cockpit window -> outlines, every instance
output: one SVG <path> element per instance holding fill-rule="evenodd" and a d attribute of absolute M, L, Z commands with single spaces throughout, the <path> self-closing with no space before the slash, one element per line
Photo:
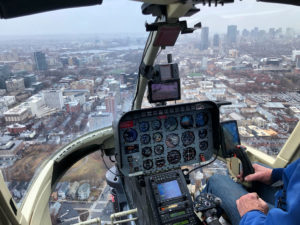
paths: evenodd
<path fill-rule="evenodd" d="M 0 21 L 1 28 L 0 41 L 0 120 L 1 127 L 0 140 L 0 168 L 9 189 L 15 201 L 20 205 L 38 168 L 60 149 L 82 135 L 111 125 L 122 113 L 130 109 L 135 89 L 137 78 L 137 70 L 146 38 L 143 29 L 143 20 L 134 20 L 134 26 L 130 26 L 133 21 L 119 7 L 125 4 L 129 7 L 135 17 L 143 17 L 140 12 L 140 4 L 122 0 L 117 3 L 109 1 L 100 6 L 57 11 L 7 20 Z M 109 24 L 103 21 L 112 20 Z M 97 172 L 105 174 L 105 170 Z M 91 187 L 97 185 L 89 183 Z M 139 29 L 139 33 L 133 33 Z M 103 164 L 100 159 L 99 164 Z"/>
<path fill-rule="evenodd" d="M 201 21 L 203 28 L 191 35 L 181 35 L 174 48 L 168 48 L 158 56 L 157 63 L 167 63 L 167 54 L 172 53 L 174 62 L 179 64 L 181 83 L 181 100 L 176 103 L 181 103 L 206 100 L 217 101 L 230 101 L 231 105 L 221 106 L 221 121 L 237 120 L 242 143 L 260 150 L 275 157 L 281 149 L 300 119 L 299 108 L 300 95 L 299 91 L 300 57 L 300 39 L 299 26 L 296 21 L 299 17 L 300 8 L 286 5 L 270 4 L 262 4 L 252 1 L 245 1 L 222 7 L 200 7 L 203 11 L 187 20 L 191 25 Z M 145 100 L 144 106 L 151 107 Z"/>
<path fill-rule="evenodd" d="M 122 113 L 130 110 L 138 79 L 138 71 L 146 39 L 144 21 L 149 18 L 141 14 L 140 3 L 132 1 L 106 1 L 100 6 L 65 10 L 1 21 L 0 50 L 0 169 L 15 201 L 20 205 L 34 176 L 42 164 L 61 148 L 84 134 L 109 126 L 120 117 Z M 201 21 L 203 28 L 191 34 L 180 36 L 176 46 L 161 51 L 155 63 L 167 63 L 167 53 L 172 53 L 174 62 L 178 63 L 181 82 L 181 99 L 176 104 L 206 100 L 217 101 L 230 101 L 231 105 L 221 106 L 221 120 L 237 120 L 242 143 L 260 150 L 271 155 L 276 156 L 300 119 L 300 46 L 299 7 L 243 1 L 217 8 L 203 7 L 200 13 L 188 19 L 189 25 Z M 67 198 L 74 200 L 91 200 L 95 191 L 95 199 L 99 197 L 99 190 L 106 184 L 86 181 L 82 177 L 74 178 L 70 172 L 65 179 L 61 180 L 52 196 L 51 209 L 56 210 L 60 200 Z M 97 155 L 82 160 L 96 162 L 103 166 Z M 147 102 L 146 94 L 143 103 L 143 107 L 154 107 Z M 105 173 L 105 169 L 95 170 L 90 173 Z M 61 220 L 54 220 L 60 224 L 64 214 L 57 212 Z M 88 199 L 83 196 L 86 191 L 90 190 Z M 79 164 L 70 170 L 75 171 L 83 164 Z M 82 197 L 77 191 L 82 190 Z M 63 195 L 69 193 L 69 197 Z"/>

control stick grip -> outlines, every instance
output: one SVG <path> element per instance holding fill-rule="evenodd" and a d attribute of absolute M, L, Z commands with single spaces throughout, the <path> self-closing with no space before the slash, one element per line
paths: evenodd
<path fill-rule="evenodd" d="M 245 151 L 246 149 L 245 147 L 238 145 L 233 151 L 233 155 L 239 159 L 240 159 L 241 163 L 242 163 L 243 171 L 243 178 L 249 175 L 254 173 L 255 172 L 251 162 L 248 157 Z"/>

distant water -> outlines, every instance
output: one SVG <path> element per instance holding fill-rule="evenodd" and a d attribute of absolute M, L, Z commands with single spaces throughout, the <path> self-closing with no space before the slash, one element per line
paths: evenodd
<path fill-rule="evenodd" d="M 97 54 L 110 52 L 126 50 L 133 50 L 142 49 L 145 47 L 142 45 L 130 45 L 128 46 L 121 46 L 115 47 L 104 49 L 96 49 L 88 50 L 76 51 L 72 51 L 64 52 L 64 54 Z"/>

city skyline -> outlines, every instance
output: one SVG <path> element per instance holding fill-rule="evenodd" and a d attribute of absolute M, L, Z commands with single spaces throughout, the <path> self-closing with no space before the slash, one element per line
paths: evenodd
<path fill-rule="evenodd" d="M 102 5 L 96 6 L 61 10 L 38 14 L 7 20 L 0 20 L 1 36 L 10 35 L 30 35 L 77 34 L 97 34 L 101 33 L 110 34 L 115 33 L 134 34 L 138 33 L 140 34 L 145 33 L 144 23 L 153 21 L 153 17 L 142 15 L 140 8 L 141 4 L 133 1 L 121 0 L 113 0 L 109 1 L 104 1 Z M 197 5 L 202 11 L 190 18 L 186 18 L 190 27 L 201 20 L 203 26 L 210 27 L 210 32 L 226 33 L 227 26 L 231 24 L 236 24 L 240 29 L 257 27 L 259 25 L 262 30 L 268 27 L 283 28 L 292 27 L 299 32 L 300 28 L 297 23 L 300 19 L 300 7 L 285 5 L 262 3 L 258 3 L 252 0 L 249 1 L 237 2 L 233 4 L 227 4 L 222 7 L 214 7 L 208 8 L 207 6 Z M 109 23 L 102 23 L 107 20 L 112 21 Z"/>

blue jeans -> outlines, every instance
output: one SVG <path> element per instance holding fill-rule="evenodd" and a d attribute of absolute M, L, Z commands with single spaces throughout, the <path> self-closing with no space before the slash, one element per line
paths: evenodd
<path fill-rule="evenodd" d="M 222 199 L 221 207 L 225 212 L 231 221 L 232 225 L 239 225 L 241 218 L 237 209 L 236 204 L 236 200 L 242 196 L 251 192 L 256 192 L 259 196 L 261 198 L 268 203 L 270 209 L 274 207 L 275 199 L 274 195 L 277 189 L 267 185 L 260 183 L 255 183 L 254 187 L 248 190 L 245 189 L 242 185 L 235 182 L 228 176 L 216 174 L 210 177 L 205 188 L 203 192 L 207 193 L 211 193 Z"/>

